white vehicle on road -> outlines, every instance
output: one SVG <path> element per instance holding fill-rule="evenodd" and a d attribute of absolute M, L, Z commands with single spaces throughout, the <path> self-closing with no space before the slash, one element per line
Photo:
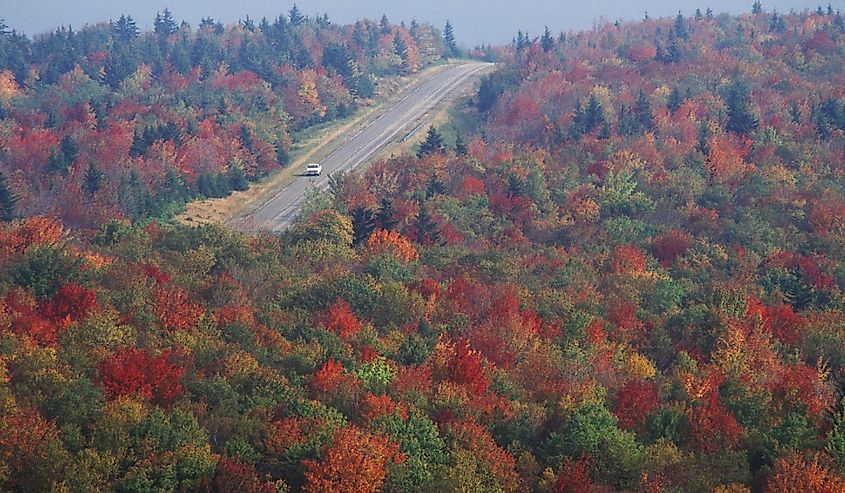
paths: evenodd
<path fill-rule="evenodd" d="M 321 164 L 317 163 L 311 163 L 306 165 L 305 176 L 319 176 L 322 172 L 322 168 Z"/>

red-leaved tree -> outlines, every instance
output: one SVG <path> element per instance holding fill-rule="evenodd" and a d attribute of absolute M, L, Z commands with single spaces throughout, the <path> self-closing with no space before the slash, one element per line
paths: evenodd
<path fill-rule="evenodd" d="M 642 426 L 647 416 L 659 403 L 659 399 L 657 386 L 654 382 L 635 380 L 631 380 L 623 385 L 618 391 L 616 395 L 616 399 L 613 411 L 617 418 L 621 427 L 630 430 L 635 430 Z"/>
<path fill-rule="evenodd" d="M 327 330 L 336 334 L 345 339 L 351 338 L 358 334 L 363 326 L 362 322 L 358 320 L 347 301 L 342 298 L 337 298 L 335 302 L 319 317 L 319 321 Z"/>
<path fill-rule="evenodd" d="M 180 381 L 185 369 L 171 362 L 172 351 L 168 349 L 158 356 L 152 356 L 147 351 L 134 348 L 125 348 L 113 354 L 101 362 L 98 367 L 102 384 L 108 396 L 114 398 L 125 395 L 136 395 L 144 399 L 162 402 L 170 402 L 180 394 L 183 389 Z"/>

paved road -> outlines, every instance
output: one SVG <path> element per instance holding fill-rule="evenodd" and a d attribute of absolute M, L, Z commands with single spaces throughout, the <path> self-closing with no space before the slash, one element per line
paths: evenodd
<path fill-rule="evenodd" d="M 233 228 L 245 231 L 267 230 L 275 232 L 282 231 L 292 223 L 296 217 L 306 190 L 312 184 L 322 188 L 328 187 L 328 174 L 340 170 L 350 170 L 366 162 L 380 149 L 389 143 L 404 131 L 410 131 L 410 126 L 416 122 L 445 97 L 491 64 L 476 62 L 471 62 L 444 70 L 418 86 L 368 126 L 342 144 L 322 161 L 323 174 L 319 177 L 310 177 L 300 176 L 291 184 L 279 192 L 265 203 L 245 216 L 236 218 L 230 223 Z"/>

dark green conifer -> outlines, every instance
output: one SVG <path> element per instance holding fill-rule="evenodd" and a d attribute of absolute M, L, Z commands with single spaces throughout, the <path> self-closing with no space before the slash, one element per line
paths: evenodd
<path fill-rule="evenodd" d="M 288 12 L 288 17 L 290 25 L 295 27 L 301 25 L 305 21 L 305 17 L 295 3 Z"/>
<path fill-rule="evenodd" d="M 420 205 L 420 209 L 416 223 L 418 234 L 418 239 L 422 244 L 437 245 L 441 245 L 443 241 L 442 235 L 437 224 L 432 217 L 427 207 L 424 203 Z"/>
<path fill-rule="evenodd" d="M 93 198 L 97 192 L 101 189 L 102 184 L 103 174 L 98 168 L 95 163 L 91 161 L 86 171 L 83 181 L 83 190 L 89 199 Z"/>
<path fill-rule="evenodd" d="M 674 26 L 674 30 L 678 38 L 682 39 L 686 42 L 689 38 L 689 32 L 687 27 L 686 22 L 681 12 L 679 12 L 676 18 Z"/>
<path fill-rule="evenodd" d="M 458 53 L 453 27 L 448 19 L 444 27 L 443 36 L 446 49 L 447 53 L 447 57 L 457 56 Z"/>
<path fill-rule="evenodd" d="M 455 144 L 455 151 L 457 155 L 467 155 L 468 151 L 467 145 L 460 134 L 457 134 Z"/>
<path fill-rule="evenodd" d="M 15 215 L 15 206 L 19 199 L 19 198 L 11 189 L 4 173 L 0 170 L 0 221 L 11 221 Z"/>
<path fill-rule="evenodd" d="M 378 210 L 375 219 L 375 221 L 379 228 L 389 230 L 394 229 L 397 223 L 395 218 L 397 212 L 392 200 L 388 197 L 384 196 L 380 201 Z"/>
<path fill-rule="evenodd" d="M 541 38 L 541 45 L 545 53 L 551 51 L 554 46 L 554 39 L 548 27 L 546 25 L 543 36 Z"/>
<path fill-rule="evenodd" d="M 678 88 L 674 87 L 671 92 L 667 102 L 667 108 L 673 113 L 678 110 L 683 103 L 685 99 Z"/>
<path fill-rule="evenodd" d="M 427 133 L 425 141 L 422 142 L 416 156 L 421 158 L 427 155 L 437 153 L 443 153 L 445 150 L 443 139 L 441 135 L 434 126 L 430 126 Z"/>
<path fill-rule="evenodd" d="M 638 95 L 635 108 L 636 116 L 640 129 L 646 132 L 654 130 L 655 125 L 653 115 L 649 100 L 643 91 L 641 90 Z"/>
<path fill-rule="evenodd" d="M 734 80 L 726 90 L 725 98 L 728 108 L 728 119 L 726 127 L 729 131 L 739 134 L 746 134 L 756 129 L 759 124 L 759 120 L 753 113 L 750 106 L 751 100 L 751 93 L 748 84 L 743 81 Z"/>
<path fill-rule="evenodd" d="M 353 211 L 352 216 L 353 238 L 353 245 L 356 246 L 366 241 L 375 229 L 376 225 L 376 216 L 370 208 L 363 206 L 358 206 Z"/>

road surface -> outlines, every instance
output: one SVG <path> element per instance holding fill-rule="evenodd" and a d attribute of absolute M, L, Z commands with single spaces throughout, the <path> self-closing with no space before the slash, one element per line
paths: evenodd
<path fill-rule="evenodd" d="M 311 184 L 325 189 L 328 184 L 328 176 L 333 172 L 341 170 L 348 171 L 364 163 L 382 148 L 415 123 L 448 95 L 491 64 L 476 62 L 470 62 L 444 70 L 421 84 L 387 110 L 371 124 L 343 143 L 322 161 L 322 176 L 316 177 L 298 176 L 296 180 L 257 208 L 233 219 L 230 224 L 233 228 L 244 231 L 268 230 L 274 232 L 280 232 L 292 224 L 298 213 L 306 191 Z"/>

